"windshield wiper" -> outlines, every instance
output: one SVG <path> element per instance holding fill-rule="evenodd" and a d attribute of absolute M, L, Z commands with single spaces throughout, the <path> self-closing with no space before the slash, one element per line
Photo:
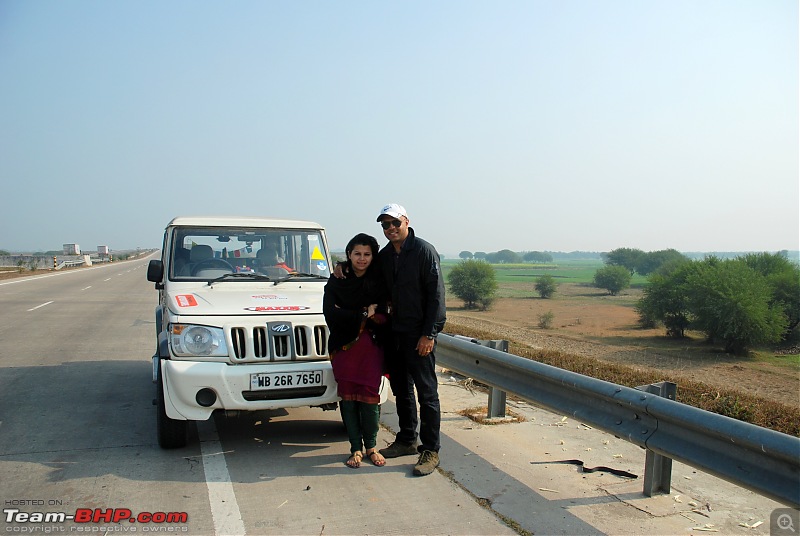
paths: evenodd
<path fill-rule="evenodd" d="M 300 277 L 301 278 L 310 278 L 328 280 L 328 277 L 317 274 L 306 273 L 300 272 L 292 272 L 287 275 L 287 277 L 281 278 L 275 281 L 274 285 L 276 285 L 287 280 L 296 278 Z"/>
<path fill-rule="evenodd" d="M 239 272 L 241 273 L 227 273 L 209 281 L 207 285 L 209 286 L 214 283 L 229 279 L 250 279 L 262 281 L 272 281 L 272 278 L 263 274 L 255 273 Z"/>

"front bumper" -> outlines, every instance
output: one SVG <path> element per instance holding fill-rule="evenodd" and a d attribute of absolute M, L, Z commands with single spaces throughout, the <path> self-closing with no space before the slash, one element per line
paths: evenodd
<path fill-rule="evenodd" d="M 166 413 L 169 418 L 179 420 L 207 420 L 215 409 L 253 411 L 295 407 L 316 406 L 338 402 L 337 387 L 329 361 L 307 362 L 295 362 L 283 364 L 243 365 L 228 365 L 224 363 L 168 360 L 160 360 Z M 251 391 L 251 374 L 260 373 L 308 372 L 321 371 L 323 376 L 322 386 L 314 388 Z M 215 401 L 206 407 L 198 403 L 198 393 L 202 391 L 208 399 L 209 390 L 215 394 Z"/>

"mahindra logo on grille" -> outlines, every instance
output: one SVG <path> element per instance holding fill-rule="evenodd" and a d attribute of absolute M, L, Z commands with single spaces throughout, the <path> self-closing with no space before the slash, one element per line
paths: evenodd
<path fill-rule="evenodd" d="M 289 325 L 285 324 L 281 324 L 279 325 L 275 325 L 271 327 L 271 330 L 276 333 L 285 333 L 290 331 L 290 329 Z"/>

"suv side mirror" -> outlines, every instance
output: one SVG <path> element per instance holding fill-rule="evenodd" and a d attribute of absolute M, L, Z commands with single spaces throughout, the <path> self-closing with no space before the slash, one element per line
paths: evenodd
<path fill-rule="evenodd" d="M 147 280 L 155 283 L 155 289 L 164 289 L 162 279 L 163 281 L 164 268 L 163 264 L 161 260 L 151 260 L 148 265 L 147 274 Z"/>

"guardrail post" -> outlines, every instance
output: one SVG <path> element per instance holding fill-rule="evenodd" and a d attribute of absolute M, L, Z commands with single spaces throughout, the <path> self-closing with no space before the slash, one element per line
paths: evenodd
<path fill-rule="evenodd" d="M 506 417 L 506 392 L 502 390 L 492 386 L 489 393 L 488 400 L 488 405 L 487 418 L 502 417 Z M 508 353 L 509 344 L 508 340 L 490 340 L 479 342 L 485 346 Z"/>
<path fill-rule="evenodd" d="M 506 392 L 502 390 L 492 386 L 489 392 L 488 401 L 487 418 L 502 417 L 506 417 Z M 455 338 L 467 341 L 507 353 L 509 348 L 509 340 L 481 340 L 461 335 L 454 335 Z"/>
<path fill-rule="evenodd" d="M 657 493 L 662 493 L 666 494 L 670 493 L 671 485 L 672 459 L 655 453 L 648 449 L 646 453 L 644 476 L 643 491 L 644 495 L 651 497 Z M 677 390 L 677 384 L 670 382 L 659 382 L 653 384 L 635 387 L 636 389 L 660 396 L 675 401 Z"/>

